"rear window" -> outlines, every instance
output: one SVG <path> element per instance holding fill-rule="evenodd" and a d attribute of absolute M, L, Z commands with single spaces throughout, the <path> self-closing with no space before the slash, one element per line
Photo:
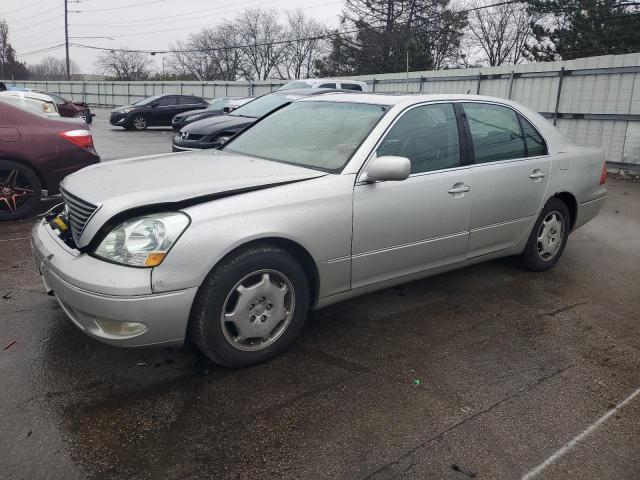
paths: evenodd
<path fill-rule="evenodd" d="M 342 89 L 358 91 L 362 91 L 362 89 L 361 85 L 357 84 L 349 83 L 341 83 L 341 87 Z"/>

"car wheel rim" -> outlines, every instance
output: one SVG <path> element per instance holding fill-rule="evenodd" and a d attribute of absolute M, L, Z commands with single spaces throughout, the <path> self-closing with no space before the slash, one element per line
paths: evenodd
<path fill-rule="evenodd" d="M 74 116 L 77 118 L 81 118 L 86 121 L 86 115 L 83 113 L 78 113 Z"/>
<path fill-rule="evenodd" d="M 548 261 L 554 258 L 558 253 L 562 245 L 565 231 L 564 218 L 559 212 L 553 211 L 546 216 L 540 226 L 537 238 L 537 252 L 539 257 L 544 261 Z"/>
<path fill-rule="evenodd" d="M 222 330 L 226 339 L 234 348 L 244 351 L 257 351 L 266 348 L 274 343 L 287 329 L 293 316 L 295 304 L 295 292 L 289 279 L 282 273 L 272 270 L 260 270 L 247 275 L 236 284 L 227 295 L 223 307 L 221 317 Z"/>
<path fill-rule="evenodd" d="M 136 129 L 142 129 L 146 128 L 146 120 L 142 117 L 137 117 L 134 121 L 134 125 Z"/>
<path fill-rule="evenodd" d="M 0 171 L 0 212 L 4 211 L 13 214 L 17 214 L 21 208 L 35 192 L 28 184 L 20 173 L 15 169 L 5 171 Z"/>

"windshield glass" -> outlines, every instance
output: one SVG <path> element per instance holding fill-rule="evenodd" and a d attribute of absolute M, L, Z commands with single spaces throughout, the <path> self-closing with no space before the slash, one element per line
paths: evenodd
<path fill-rule="evenodd" d="M 242 116 L 246 117 L 259 118 L 271 112 L 275 109 L 300 97 L 298 96 L 279 94 L 266 94 L 234 110 L 230 115 L 235 116 Z"/>
<path fill-rule="evenodd" d="M 144 105 L 149 104 L 157 100 L 161 97 L 160 95 L 156 95 L 156 96 L 149 97 L 141 100 L 132 104 L 133 105 Z"/>
<path fill-rule="evenodd" d="M 208 100 L 209 106 L 205 108 L 207 109 L 205 110 L 221 110 L 226 106 L 229 104 L 230 100 L 229 98 L 218 98 L 220 99 L 216 99 L 209 101 Z"/>
<path fill-rule="evenodd" d="M 306 82 L 302 81 L 293 81 L 295 82 L 290 82 L 281 86 L 278 90 L 300 89 L 303 88 L 310 88 L 310 84 Z"/>
<path fill-rule="evenodd" d="M 270 115 L 235 138 L 222 148 L 226 151 L 336 173 L 342 169 L 373 128 L 388 110 L 387 106 L 355 103 L 319 101 L 305 101 L 294 103 Z"/>

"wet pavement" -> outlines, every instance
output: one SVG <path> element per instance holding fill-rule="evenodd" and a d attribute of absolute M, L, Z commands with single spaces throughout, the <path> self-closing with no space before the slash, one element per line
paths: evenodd
<path fill-rule="evenodd" d="M 640 478 L 640 396 L 634 397 L 592 431 L 590 427 L 640 387 L 640 184 L 610 178 L 609 199 L 600 217 L 572 234 L 560 263 L 548 273 L 528 273 L 507 260 L 491 262 L 357 298 L 311 314 L 300 340 L 292 350 L 269 363 L 243 370 L 229 370 L 210 365 L 189 350 L 124 350 L 106 346 L 81 334 L 66 318 L 54 299 L 45 295 L 31 258 L 27 237 L 33 221 L 0 224 L 0 479 L 81 478 L 219 478 L 258 479 L 521 478 L 568 444 L 572 446 L 540 472 L 536 478 Z M 98 118 L 93 130 L 102 158 L 165 151 L 171 135 L 160 131 L 133 133 L 101 127 Z M 123 141 L 106 151 L 112 138 L 143 139 L 135 152 Z M 586 430 L 580 442 L 569 443 Z"/>

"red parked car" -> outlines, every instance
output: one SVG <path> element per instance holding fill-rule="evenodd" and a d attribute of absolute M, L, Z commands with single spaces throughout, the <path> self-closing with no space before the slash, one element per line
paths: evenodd
<path fill-rule="evenodd" d="M 60 181 L 66 176 L 86 166 L 100 162 L 100 158 L 94 148 L 92 136 L 83 120 L 70 118 L 48 117 L 21 107 L 16 101 L 0 98 L 0 221 L 18 220 L 29 216 L 37 210 L 44 190 L 50 195 L 58 193 Z"/>
<path fill-rule="evenodd" d="M 53 99 L 57 106 L 59 115 L 63 117 L 75 117 L 84 119 L 87 124 L 91 124 L 93 115 L 90 110 L 90 108 L 86 103 L 80 102 L 74 102 L 66 99 L 58 94 L 40 90 L 33 90 L 47 95 Z"/>

